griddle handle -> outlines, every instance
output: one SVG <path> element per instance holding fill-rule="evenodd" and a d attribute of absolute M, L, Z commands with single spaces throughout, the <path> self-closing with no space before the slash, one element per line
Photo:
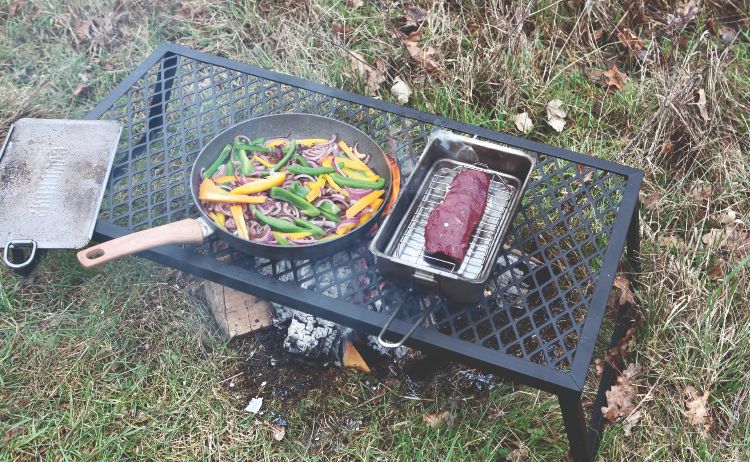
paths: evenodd
<path fill-rule="evenodd" d="M 87 248 L 78 252 L 77 257 L 81 265 L 86 268 L 92 268 L 116 259 L 164 245 L 171 244 L 201 244 L 206 236 L 210 235 L 214 231 L 201 219 L 185 219 L 176 222 L 148 229 L 124 236 Z"/>
<path fill-rule="evenodd" d="M 406 299 L 391 315 L 380 332 L 377 339 L 380 345 L 386 348 L 397 348 L 403 345 L 411 336 L 427 317 L 432 311 L 423 311 L 422 316 L 415 322 L 407 333 L 397 342 L 392 342 L 386 341 L 383 337 L 406 303 Z"/>

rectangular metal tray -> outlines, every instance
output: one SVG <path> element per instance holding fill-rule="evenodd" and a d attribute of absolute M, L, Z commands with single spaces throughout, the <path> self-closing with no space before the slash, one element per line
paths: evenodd
<path fill-rule="evenodd" d="M 535 161 L 534 157 L 519 150 L 454 134 L 446 131 L 438 131 L 431 136 L 412 174 L 389 215 L 380 228 L 370 246 L 381 274 L 394 280 L 411 281 L 419 287 L 434 291 L 459 304 L 474 304 L 481 300 L 484 286 L 490 275 L 503 241 L 514 216 Z M 453 178 L 463 169 L 473 169 L 485 172 L 492 177 L 486 208 L 481 220 L 471 238 L 466 256 L 459 265 L 424 254 L 424 231 L 430 212 L 442 201 Z"/>

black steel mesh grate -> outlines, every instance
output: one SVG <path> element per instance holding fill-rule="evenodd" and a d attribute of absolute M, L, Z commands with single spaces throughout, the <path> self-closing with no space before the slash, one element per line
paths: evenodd
<path fill-rule="evenodd" d="M 506 354 L 559 370 L 568 371 L 574 359 L 592 293 L 626 185 L 625 177 L 607 171 L 587 168 L 563 159 L 538 154 L 539 160 L 508 239 L 506 250 L 501 253 L 481 304 L 467 309 L 448 306 L 440 297 L 407 298 L 407 288 L 379 278 L 366 242 L 331 256 L 312 261 L 270 261 L 234 252 L 217 240 L 195 251 L 212 254 L 230 265 L 241 266 L 331 297 L 344 299 L 364 309 L 388 311 L 407 301 L 406 319 L 416 319 L 421 308 L 435 309 L 427 327 L 495 352 Z M 206 64 L 182 55 L 166 55 L 152 67 L 101 116 L 124 123 L 123 133 L 99 217 L 116 225 L 137 230 L 181 219 L 194 214 L 189 188 L 189 170 L 200 149 L 226 127 L 252 117 L 283 112 L 305 112 L 334 117 L 362 129 L 382 145 L 385 151 L 394 153 L 402 169 L 402 179 L 409 176 L 430 132 L 438 128 L 414 119 L 219 66 Z M 172 87 L 167 97 L 161 90 Z"/>

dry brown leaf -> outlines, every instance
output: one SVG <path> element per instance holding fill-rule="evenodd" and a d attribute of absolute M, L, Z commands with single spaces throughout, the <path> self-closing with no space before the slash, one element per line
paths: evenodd
<path fill-rule="evenodd" d="M 277 425 L 273 424 L 269 424 L 270 429 L 271 427 L 272 432 L 272 436 L 273 440 L 277 441 L 281 441 L 284 439 L 286 430 L 284 426 Z"/>
<path fill-rule="evenodd" d="M 737 213 L 729 207 L 723 212 L 719 215 L 718 220 L 721 224 L 726 225 L 731 225 L 737 221 Z"/>
<path fill-rule="evenodd" d="M 365 81 L 365 92 L 370 96 L 375 96 L 381 84 L 386 81 L 385 72 L 385 65 L 382 60 L 376 60 L 375 67 L 367 63 L 364 57 L 358 53 L 354 52 L 351 52 L 352 55 L 351 62 L 352 67 L 361 79 Z"/>
<path fill-rule="evenodd" d="M 346 3 L 349 8 L 354 9 L 358 8 L 362 6 L 363 6 L 364 2 L 363 0 L 346 0 Z"/>
<path fill-rule="evenodd" d="M 662 195 L 658 192 L 653 192 L 642 200 L 644 207 L 649 210 L 653 210 L 656 209 L 658 204 L 662 197 Z"/>
<path fill-rule="evenodd" d="M 530 456 L 530 452 L 529 448 L 521 444 L 519 448 L 512 450 L 507 457 L 506 460 L 510 462 L 524 462 L 528 461 Z"/>
<path fill-rule="evenodd" d="M 558 132 L 563 132 L 561 131 L 565 128 L 567 112 L 562 109 L 563 102 L 558 99 L 554 99 L 547 103 L 546 107 L 548 120 L 547 121 L 550 126 Z"/>
<path fill-rule="evenodd" d="M 672 247 L 676 248 L 680 250 L 686 250 L 686 245 L 684 241 L 681 237 L 673 235 L 665 235 L 657 237 L 657 245 L 664 247 Z"/>
<path fill-rule="evenodd" d="M 603 81 L 604 71 L 600 69 L 596 68 L 586 68 L 583 72 L 586 77 L 591 81 L 597 84 L 601 84 Z"/>
<path fill-rule="evenodd" d="M 466 24 L 466 29 L 469 35 L 475 35 L 479 32 L 481 28 L 480 24 L 473 20 L 469 20 Z"/>
<path fill-rule="evenodd" d="M 622 45 L 632 53 L 645 48 L 643 43 L 629 28 L 624 28 L 616 34 L 619 41 Z"/>
<path fill-rule="evenodd" d="M 738 35 L 738 31 L 727 26 L 722 26 L 719 31 L 719 35 L 720 35 L 723 42 L 729 44 L 733 42 L 737 39 Z"/>
<path fill-rule="evenodd" d="M 685 403 L 687 410 L 683 411 L 683 413 L 688 419 L 689 423 L 706 431 L 708 431 L 711 425 L 712 421 L 707 405 L 710 394 L 709 390 L 705 390 L 702 395 L 692 386 L 688 386 L 684 391 L 687 397 Z"/>
<path fill-rule="evenodd" d="M 718 258 L 714 264 L 709 267 L 707 273 L 709 280 L 722 280 L 727 275 L 728 265 L 722 258 Z"/>
<path fill-rule="evenodd" d="M 701 204 L 710 200 L 714 192 L 712 185 L 705 183 L 698 183 L 691 189 L 690 194 L 696 204 Z"/>
<path fill-rule="evenodd" d="M 495 408 L 491 408 L 487 413 L 487 419 L 491 421 L 495 421 L 499 419 L 500 417 L 504 416 L 504 411 L 501 409 Z"/>
<path fill-rule="evenodd" d="M 407 104 L 412 93 L 412 90 L 407 83 L 403 81 L 399 76 L 394 81 L 394 82 L 391 88 L 391 92 L 392 94 L 400 104 Z"/>
<path fill-rule="evenodd" d="M 680 7 L 678 7 L 674 14 L 668 14 L 666 17 L 667 26 L 672 29 L 680 29 L 686 26 L 689 22 L 693 20 L 700 11 L 699 0 L 689 0 Z"/>
<path fill-rule="evenodd" d="M 347 38 L 347 36 L 351 36 L 353 34 L 354 30 L 353 26 L 343 24 L 336 22 L 331 23 L 331 28 L 334 33 L 343 37 L 343 38 Z"/>
<path fill-rule="evenodd" d="M 638 422 L 642 417 L 642 411 L 635 411 L 630 414 L 624 419 L 623 424 L 623 428 L 625 436 L 631 436 L 632 430 L 633 428 Z"/>
<path fill-rule="evenodd" d="M 82 96 L 89 92 L 91 88 L 86 84 L 82 82 L 77 85 L 75 89 L 71 92 L 71 97 L 76 98 Z"/>
<path fill-rule="evenodd" d="M 370 372 L 371 370 L 351 341 L 352 340 L 346 339 L 343 343 L 343 358 L 342 362 L 344 367 L 351 368 L 364 372 Z"/>
<path fill-rule="evenodd" d="M 454 421 L 454 417 L 449 411 L 445 411 L 441 413 L 427 413 L 422 416 L 423 421 L 431 428 L 436 428 L 446 424 L 451 427 Z"/>
<path fill-rule="evenodd" d="M 734 228 L 729 227 L 724 229 L 712 229 L 707 233 L 702 236 L 703 243 L 709 246 L 714 247 L 720 246 L 734 255 L 737 259 L 742 259 L 750 255 L 750 232 Z"/>
<path fill-rule="evenodd" d="M 695 104 L 698 108 L 701 116 L 703 120 L 707 122 L 710 121 L 710 117 L 708 113 L 706 105 L 707 103 L 705 92 L 702 88 L 697 91 Z"/>
<path fill-rule="evenodd" d="M 8 5 L 8 15 L 9 17 L 13 17 L 22 9 L 26 2 L 26 0 L 11 0 Z"/>
<path fill-rule="evenodd" d="M 516 114 L 514 118 L 515 125 L 518 130 L 523 133 L 527 134 L 531 132 L 533 128 L 533 123 L 527 112 L 521 112 L 523 113 Z"/>
<path fill-rule="evenodd" d="M 618 302 L 620 306 L 624 305 L 628 303 L 634 306 L 636 304 L 635 299 L 629 287 L 630 283 L 626 277 L 621 275 L 617 275 L 614 280 L 613 285 L 620 290 L 620 296 Z"/>
<path fill-rule="evenodd" d="M 73 25 L 73 36 L 76 46 L 83 42 L 91 39 L 91 30 L 93 26 L 93 22 L 90 20 L 76 20 Z"/>
<path fill-rule="evenodd" d="M 630 363 L 622 372 L 622 375 L 626 378 L 632 381 L 632 380 L 642 372 L 642 368 L 634 363 Z"/>
<path fill-rule="evenodd" d="M 437 50 L 430 46 L 425 49 L 421 48 L 417 42 L 409 38 L 403 43 L 405 43 L 407 50 L 412 58 L 429 73 L 438 73 L 442 70 L 441 66 L 436 59 Z"/>
<path fill-rule="evenodd" d="M 0 443 L 6 445 L 17 436 L 22 435 L 26 432 L 25 426 L 17 426 L 19 427 L 12 428 L 6 431 L 2 434 L 2 438 L 0 438 Z"/>
<path fill-rule="evenodd" d="M 602 74 L 605 80 L 605 84 L 611 89 L 613 89 L 616 91 L 623 89 L 627 81 L 627 75 L 618 70 L 617 66 L 613 64 L 613 66 Z"/>
<path fill-rule="evenodd" d="M 427 13 L 418 8 L 414 7 L 409 7 L 406 11 L 405 17 L 407 24 L 415 24 L 413 25 L 421 26 L 423 22 L 427 19 Z"/>
<path fill-rule="evenodd" d="M 610 389 L 606 391 L 607 406 L 602 407 L 601 410 L 603 417 L 611 421 L 621 417 L 625 417 L 631 414 L 635 409 L 634 401 L 637 396 L 637 387 L 628 379 L 622 375 L 617 377 L 616 383 Z"/>

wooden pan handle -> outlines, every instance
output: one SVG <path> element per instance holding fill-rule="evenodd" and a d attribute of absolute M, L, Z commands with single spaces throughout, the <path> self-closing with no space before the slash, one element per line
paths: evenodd
<path fill-rule="evenodd" d="M 121 257 L 137 253 L 167 244 L 202 244 L 204 237 L 203 227 L 196 219 L 185 219 L 179 221 L 141 231 L 114 239 L 79 251 L 77 257 L 81 265 L 86 268 L 92 268 L 103 264 Z"/>

